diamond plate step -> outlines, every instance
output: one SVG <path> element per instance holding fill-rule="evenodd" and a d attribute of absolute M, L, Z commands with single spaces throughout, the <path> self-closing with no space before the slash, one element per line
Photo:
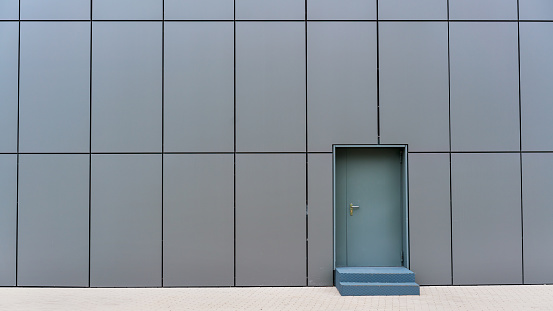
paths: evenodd
<path fill-rule="evenodd" d="M 401 283 L 387 283 L 365 282 L 343 282 L 337 283 L 336 287 L 342 296 L 376 296 L 399 295 L 420 295 L 420 290 L 419 285 L 413 282 Z"/>
<path fill-rule="evenodd" d="M 404 283 L 415 282 L 415 274 L 407 268 L 401 267 L 340 267 L 336 269 L 336 283 L 343 282 L 365 282 L 388 283 Z"/>

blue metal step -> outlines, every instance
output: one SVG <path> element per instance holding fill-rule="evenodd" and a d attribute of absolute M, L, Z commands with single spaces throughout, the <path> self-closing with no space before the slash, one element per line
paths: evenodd
<path fill-rule="evenodd" d="M 342 282 L 337 284 L 337 288 L 342 296 L 377 296 L 400 295 L 420 295 L 420 290 L 419 285 L 413 282 L 405 283 L 387 283 L 365 282 Z"/>
<path fill-rule="evenodd" d="M 402 283 L 415 282 L 415 274 L 407 268 L 401 267 L 340 267 L 336 269 L 336 282 L 368 282 L 391 283 Z"/>
<path fill-rule="evenodd" d="M 342 296 L 387 295 L 420 295 L 419 285 L 415 281 L 415 276 L 413 272 L 403 267 L 340 267 L 336 269 L 336 287 Z"/>

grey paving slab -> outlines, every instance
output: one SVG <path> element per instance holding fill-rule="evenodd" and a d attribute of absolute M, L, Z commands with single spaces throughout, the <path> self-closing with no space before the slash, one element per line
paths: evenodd
<path fill-rule="evenodd" d="M 215 310 L 256 311 L 308 310 L 312 311 L 349 310 L 353 311 L 372 310 L 405 310 L 409 311 L 424 310 L 455 311 L 478 310 L 500 310 L 515 311 L 526 310 L 547 311 L 551 310 L 551 300 L 546 298 L 553 296 L 553 286 L 549 285 L 524 286 L 474 286 L 420 287 L 421 296 L 372 296 L 342 297 L 334 287 L 312 287 L 218 288 L 174 288 L 144 289 L 131 288 L 111 289 L 94 288 L 89 289 L 37 288 L 0 288 L 0 309 L 18 311 L 37 310 L 81 310 L 85 311 L 100 310 L 182 310 L 205 311 Z"/>

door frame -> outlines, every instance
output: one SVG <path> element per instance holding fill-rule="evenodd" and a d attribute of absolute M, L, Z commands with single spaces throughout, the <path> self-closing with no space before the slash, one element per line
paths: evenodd
<path fill-rule="evenodd" d="M 410 269 L 410 251 L 409 230 L 408 183 L 408 145 L 392 145 L 370 144 L 345 144 L 347 145 L 334 144 L 332 154 L 332 175 L 333 191 L 332 195 L 333 199 L 333 269 L 336 270 L 336 191 L 336 148 L 389 148 L 402 149 L 402 165 L 401 169 L 402 173 L 401 179 L 402 187 L 402 204 L 403 216 L 402 223 L 403 232 L 402 236 L 403 252 L 404 257 L 403 266 Z"/>

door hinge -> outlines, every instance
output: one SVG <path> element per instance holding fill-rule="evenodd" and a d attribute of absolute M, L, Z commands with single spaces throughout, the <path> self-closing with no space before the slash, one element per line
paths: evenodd
<path fill-rule="evenodd" d="M 401 255 L 401 263 L 403 267 L 404 264 L 404 253 L 402 250 Z"/>

